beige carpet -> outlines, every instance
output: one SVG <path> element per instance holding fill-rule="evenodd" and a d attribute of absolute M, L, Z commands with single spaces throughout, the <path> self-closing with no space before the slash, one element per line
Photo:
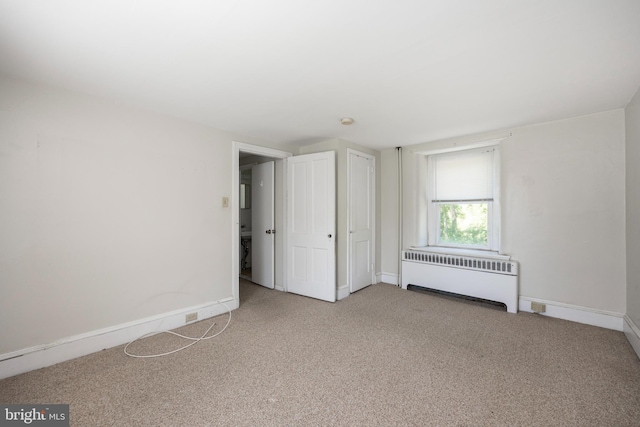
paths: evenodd
<path fill-rule="evenodd" d="M 390 285 L 376 284 L 333 304 L 267 289 L 245 282 L 241 284 L 241 307 L 233 313 L 230 327 L 217 338 L 200 343 L 184 351 L 158 359 L 132 359 L 123 354 L 122 346 L 0 381 L 0 403 L 70 403 L 72 426 L 273 426 L 315 425 L 510 426 L 640 426 L 640 362 L 622 333 L 526 313 L 511 314 L 489 307 L 437 295 L 406 291 Z M 164 335 L 154 336 L 133 346 L 133 351 L 168 351 L 177 339 Z M 180 330 L 198 336 L 211 324 L 209 319 Z M 227 317 L 219 315 L 216 328 L 223 326 Z"/>

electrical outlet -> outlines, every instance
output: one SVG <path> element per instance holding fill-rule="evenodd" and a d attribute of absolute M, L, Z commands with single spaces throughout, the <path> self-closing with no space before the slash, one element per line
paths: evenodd
<path fill-rule="evenodd" d="M 198 318 L 198 314 L 197 312 L 193 312 L 193 313 L 186 314 L 185 318 L 185 322 L 189 322 L 196 321 Z"/>
<path fill-rule="evenodd" d="M 537 302 L 531 302 L 531 310 L 536 313 L 542 313 L 546 311 L 546 304 Z"/>

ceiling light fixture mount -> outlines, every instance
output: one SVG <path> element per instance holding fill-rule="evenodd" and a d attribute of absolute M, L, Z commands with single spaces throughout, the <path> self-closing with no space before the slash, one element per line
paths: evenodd
<path fill-rule="evenodd" d="M 340 121 L 342 125 L 350 125 L 354 123 L 354 119 L 347 117 L 345 117 L 340 120 Z"/>

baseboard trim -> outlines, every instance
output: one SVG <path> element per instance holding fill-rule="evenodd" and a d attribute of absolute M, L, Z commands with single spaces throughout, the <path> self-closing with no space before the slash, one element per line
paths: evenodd
<path fill-rule="evenodd" d="M 197 312 L 199 321 L 228 312 L 223 302 L 231 311 L 239 307 L 239 300 L 234 298 L 227 298 L 222 300 L 189 307 L 134 321 L 61 339 L 54 342 L 35 346 L 0 355 L 0 379 L 9 377 L 69 360 L 109 348 L 124 344 L 153 331 L 161 331 L 174 329 L 185 325 L 185 314 Z"/>
<path fill-rule="evenodd" d="M 624 314 L 574 305 L 551 301 L 534 298 L 519 296 L 519 311 L 528 312 L 534 312 L 531 309 L 531 302 L 536 302 L 546 304 L 546 311 L 540 315 L 577 322 L 619 331 L 623 331 Z"/>
<path fill-rule="evenodd" d="M 337 300 L 341 300 L 349 296 L 350 294 L 349 286 L 348 285 L 344 285 L 346 286 L 339 287 L 337 291 Z"/>
<path fill-rule="evenodd" d="M 377 279 L 378 279 L 377 283 L 383 282 L 384 283 L 392 284 L 397 286 L 400 284 L 398 274 L 390 273 L 386 273 L 382 272 L 377 274 Z"/>
<path fill-rule="evenodd" d="M 623 326 L 625 335 L 630 343 L 636 354 L 640 359 L 640 329 L 627 314 L 623 317 L 625 321 Z"/>

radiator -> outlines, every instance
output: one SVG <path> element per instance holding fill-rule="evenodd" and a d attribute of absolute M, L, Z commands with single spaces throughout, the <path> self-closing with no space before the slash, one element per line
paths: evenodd
<path fill-rule="evenodd" d="M 402 288 L 406 289 L 411 285 L 499 302 L 505 304 L 509 313 L 516 313 L 518 306 L 518 265 L 517 261 L 467 256 L 462 256 L 431 252 L 418 249 L 402 250 Z"/>

